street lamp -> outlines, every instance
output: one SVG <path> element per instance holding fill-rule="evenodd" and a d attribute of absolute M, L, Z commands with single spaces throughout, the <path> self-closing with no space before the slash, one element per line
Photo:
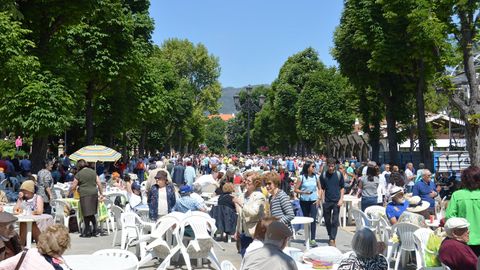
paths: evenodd
<path fill-rule="evenodd" d="M 250 154 L 250 129 L 251 113 L 255 113 L 259 111 L 265 102 L 266 98 L 263 94 L 258 97 L 258 105 L 253 101 L 252 94 L 252 88 L 250 85 L 246 87 L 246 97 L 244 101 L 240 101 L 240 96 L 235 94 L 234 99 L 235 106 L 238 111 L 242 111 L 247 112 L 247 154 Z"/>

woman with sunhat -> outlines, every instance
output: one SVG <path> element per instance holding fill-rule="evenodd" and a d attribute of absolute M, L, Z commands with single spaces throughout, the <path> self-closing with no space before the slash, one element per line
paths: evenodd
<path fill-rule="evenodd" d="M 459 270 L 468 269 L 476 269 L 478 259 L 474 252 L 467 244 L 469 240 L 469 229 L 470 223 L 464 218 L 449 218 L 445 224 L 444 228 L 447 236 L 442 243 L 439 250 L 439 258 L 442 263 L 454 270 L 459 269 Z"/>
<path fill-rule="evenodd" d="M 431 203 L 422 200 L 419 196 L 414 196 L 409 198 L 408 199 L 408 206 L 404 212 L 400 216 L 398 220 L 399 224 L 400 222 L 409 223 L 421 227 L 428 228 L 425 222 L 425 218 L 429 216 L 428 211 L 427 211 Z"/>
<path fill-rule="evenodd" d="M 36 189 L 34 181 L 28 180 L 22 183 L 16 204 L 14 207 L 14 213 L 19 214 L 23 212 L 27 215 L 42 215 L 44 210 L 44 202 L 41 196 L 36 193 Z M 20 227 L 20 238 L 22 243 L 26 243 L 26 224 L 21 222 Z M 35 221 L 32 225 L 32 238 L 37 241 L 40 231 Z"/>

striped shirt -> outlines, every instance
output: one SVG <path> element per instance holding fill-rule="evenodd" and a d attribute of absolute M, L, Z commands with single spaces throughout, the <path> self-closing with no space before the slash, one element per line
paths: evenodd
<path fill-rule="evenodd" d="M 271 196 L 270 199 L 270 210 L 271 216 L 273 216 L 279 218 L 279 221 L 287 225 L 290 225 L 291 220 L 295 217 L 294 213 L 292 205 L 291 205 L 289 196 L 282 190 L 279 190 L 277 194 L 275 196 Z"/>

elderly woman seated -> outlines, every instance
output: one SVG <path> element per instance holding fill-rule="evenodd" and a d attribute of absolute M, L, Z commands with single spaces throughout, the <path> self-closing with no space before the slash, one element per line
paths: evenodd
<path fill-rule="evenodd" d="M 42 197 L 36 194 L 37 189 L 36 189 L 34 181 L 28 180 L 22 183 L 16 204 L 14 208 L 14 213 L 19 214 L 23 212 L 28 215 L 42 215 L 44 206 Z M 22 244 L 26 244 L 26 224 L 21 222 L 20 227 L 20 237 Z M 35 241 L 37 241 L 40 234 L 40 231 L 36 223 L 34 221 L 32 228 L 32 236 Z"/>
<path fill-rule="evenodd" d="M 60 264 L 67 264 L 62 261 L 62 256 L 66 249 L 70 247 L 70 238 L 68 230 L 64 225 L 58 224 L 46 228 L 48 229 L 40 235 L 36 248 L 25 250 L 15 256 L 0 262 L 0 269 L 5 270 L 15 270 L 18 264 L 20 270 L 40 269 L 45 270 L 63 270 Z"/>
<path fill-rule="evenodd" d="M 375 234 L 371 230 L 367 228 L 363 228 L 355 233 L 352 240 L 352 245 L 353 253 L 347 258 L 341 261 L 338 270 L 388 270 L 388 265 L 386 260 L 380 253 Z"/>
<path fill-rule="evenodd" d="M 469 240 L 469 227 L 470 225 L 466 219 L 462 218 L 449 218 L 445 224 L 444 228 L 447 236 L 442 243 L 439 250 L 439 258 L 441 262 L 449 267 L 453 270 L 458 269 L 476 269 L 477 265 L 477 257 L 471 248 L 466 244 Z"/>
<path fill-rule="evenodd" d="M 14 229 L 14 225 L 18 218 L 7 212 L 0 212 L 0 261 L 6 259 L 15 255 L 21 252 L 22 248 L 20 244 L 20 241 L 18 236 Z"/>

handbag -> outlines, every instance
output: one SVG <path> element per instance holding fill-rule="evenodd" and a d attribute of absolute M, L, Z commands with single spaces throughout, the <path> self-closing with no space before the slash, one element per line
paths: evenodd
<path fill-rule="evenodd" d="M 19 261 L 18 262 L 15 268 L 15 270 L 19 270 L 21 265 L 22 265 L 23 262 L 27 252 L 28 252 L 28 249 L 25 248 L 23 251 Z"/>

